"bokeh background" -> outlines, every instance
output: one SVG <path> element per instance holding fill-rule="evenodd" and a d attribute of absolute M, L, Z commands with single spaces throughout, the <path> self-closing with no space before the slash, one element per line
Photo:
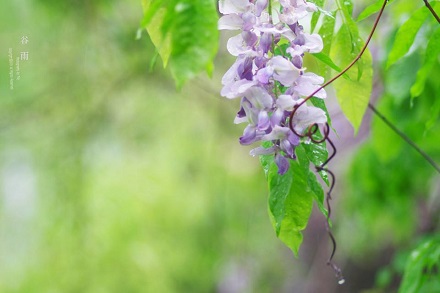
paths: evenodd
<path fill-rule="evenodd" d="M 168 71 L 163 69 L 160 60 L 153 66 L 154 47 L 145 32 L 140 40 L 135 39 L 143 13 L 140 1 L 88 1 L 23 0 L 0 2 L 1 56 L 0 61 L 0 292 L 392 292 L 397 288 L 409 252 L 419 240 L 418 236 L 438 232 L 438 215 L 439 181 L 428 164 L 377 121 L 378 140 L 371 133 L 371 112 L 367 114 L 359 135 L 355 137 L 332 97 L 328 103 L 338 135 L 334 137 L 338 147 L 338 157 L 331 164 L 338 177 L 335 198 L 334 225 L 338 242 L 337 260 L 347 277 L 347 284 L 339 288 L 326 262 L 330 249 L 323 218 L 316 209 L 305 232 L 305 240 L 298 259 L 276 238 L 267 214 L 267 186 L 257 158 L 248 156 L 249 148 L 237 144 L 243 128 L 232 123 L 239 101 L 230 101 L 220 97 L 221 77 L 234 60 L 225 51 L 226 34 L 222 36 L 214 74 L 211 78 L 203 74 L 177 91 Z M 381 108 L 436 158 L 440 158 L 438 119 L 433 120 L 428 132 L 419 130 L 434 102 L 436 95 L 413 111 L 405 101 L 408 92 L 397 85 L 399 72 L 406 72 L 421 59 L 413 54 L 390 78 L 396 84 L 386 87 L 381 76 L 377 78 L 372 100 L 380 100 L 387 92 L 398 100 L 383 100 Z M 385 26 L 374 41 L 373 52 L 379 61 L 384 55 L 377 47 L 389 47 L 383 37 L 393 33 L 402 19 L 388 17 L 389 26 Z M 14 80 L 14 89 L 10 90 L 9 59 L 10 48 L 15 62 L 22 52 L 28 52 L 28 60 L 19 60 L 20 80 Z M 419 4 L 407 4 L 392 9 L 403 19 Z M 20 42 L 24 35 L 30 40 L 26 45 Z M 365 32 L 371 24 L 366 20 Z"/>

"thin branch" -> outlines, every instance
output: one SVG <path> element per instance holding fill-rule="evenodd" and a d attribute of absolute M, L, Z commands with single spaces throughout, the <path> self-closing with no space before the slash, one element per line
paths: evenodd
<path fill-rule="evenodd" d="M 364 45 L 356 57 L 347 67 L 334 77 L 317 89 L 300 103 L 294 106 L 289 118 L 289 128 L 299 137 L 304 137 L 306 136 L 310 138 L 313 143 L 320 143 L 324 141 L 328 142 L 334 151 L 332 155 L 322 164 L 320 166 L 316 166 L 316 171 L 326 171 L 332 179 L 331 182 L 331 186 L 327 193 L 326 200 L 328 211 L 326 225 L 326 229 L 332 242 L 333 246 L 332 252 L 327 262 L 327 265 L 331 266 L 335 273 L 339 284 L 343 284 L 345 281 L 341 270 L 332 260 L 336 251 L 336 242 L 330 228 L 329 223 L 331 212 L 331 207 L 330 203 L 331 197 L 331 193 L 335 184 L 335 176 L 329 169 L 325 167 L 328 163 L 336 154 L 336 149 L 329 137 L 330 128 L 327 122 L 323 140 L 314 140 L 313 135 L 319 128 L 317 124 L 314 124 L 310 129 L 310 127 L 305 135 L 299 134 L 295 131 L 292 121 L 297 109 L 309 100 L 319 91 L 339 78 L 353 66 L 363 55 L 376 29 L 384 10 L 388 0 L 384 0 L 383 4 L 370 33 Z"/>
<path fill-rule="evenodd" d="M 394 125 L 382 114 L 370 103 L 368 105 L 371 110 L 388 126 L 406 142 L 412 147 L 430 163 L 436 170 L 440 175 L 440 166 L 427 154 L 415 143 L 405 134 L 401 131 Z"/>
<path fill-rule="evenodd" d="M 351 63 L 338 74 L 318 88 L 311 94 L 307 97 L 300 103 L 296 105 L 295 104 L 295 108 L 298 108 L 305 103 L 321 90 L 332 83 L 339 78 L 349 70 L 362 56 L 367 48 L 370 41 L 376 29 L 380 19 L 382 15 L 388 0 L 384 0 L 384 2 L 375 21 L 372 29 L 364 45 L 359 53 Z M 293 111 L 290 116 L 289 123 L 290 128 L 293 129 L 292 121 L 293 119 L 293 115 L 296 111 Z"/>
<path fill-rule="evenodd" d="M 426 6 L 430 11 L 432 14 L 436 19 L 439 24 L 440 22 L 440 18 L 436 12 L 435 12 L 433 8 L 428 1 L 429 0 L 423 0 Z"/>

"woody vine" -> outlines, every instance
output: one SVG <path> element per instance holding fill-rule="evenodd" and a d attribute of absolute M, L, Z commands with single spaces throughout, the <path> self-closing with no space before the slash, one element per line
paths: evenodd
<path fill-rule="evenodd" d="M 327 166 L 336 154 L 336 148 L 329 135 L 332 128 L 331 120 L 324 102 L 327 94 L 324 88 L 332 83 L 342 110 L 357 132 L 367 106 L 396 133 L 419 153 L 440 173 L 440 168 L 434 160 L 406 135 L 395 126 L 369 102 L 372 86 L 372 59 L 368 46 L 389 1 L 380 0 L 370 5 L 358 16 L 358 20 L 378 14 L 364 44 L 352 15 L 352 1 L 334 1 L 335 9 L 326 10 L 324 0 L 306 2 L 302 0 L 220 0 L 218 7 L 221 17 L 218 23 L 219 30 L 238 30 L 239 34 L 229 39 L 227 49 L 237 59 L 223 77 L 221 95 L 229 99 L 241 99 L 240 107 L 234 123 L 248 123 L 239 141 L 242 145 L 262 144 L 251 150 L 250 154 L 259 157 L 269 185 L 269 212 L 276 234 L 296 255 L 302 242 L 301 231 L 306 227 L 314 200 L 326 218 L 325 224 L 333 247 L 327 262 L 333 269 L 341 285 L 344 281 L 341 270 L 333 261 L 337 243 L 330 229 L 331 201 L 335 180 L 334 174 Z M 192 34 L 203 33 L 203 27 L 193 32 L 175 32 L 174 29 L 189 19 L 185 18 L 185 13 L 209 10 L 209 4 L 200 2 L 199 6 L 190 1 L 152 1 L 144 0 L 145 15 L 141 27 L 146 27 L 165 65 L 168 63 L 179 87 L 202 68 L 210 68 L 215 49 L 201 55 L 195 65 L 184 61 L 185 54 L 196 54 L 189 44 Z M 410 42 L 391 52 L 388 65 L 395 63 L 409 50 Z M 428 73 L 419 74 L 411 92 L 413 98 L 420 94 Z M 304 59 L 307 54 L 316 59 L 318 74 L 310 72 Z M 435 10 L 439 5 L 423 0 L 427 10 L 435 20 L 440 23 L 438 15 Z M 313 170 L 308 169 L 311 164 L 328 188 L 325 197 L 323 189 Z M 427 50 L 440 51 L 435 45 L 434 37 L 440 34 L 437 28 Z M 306 32 L 302 23 L 306 18 L 310 19 L 310 32 Z M 338 29 L 335 22 L 338 17 L 342 23 Z M 216 36 L 205 35 L 208 40 Z M 313 32 L 320 25 L 318 33 Z M 326 149 L 330 146 L 330 156 Z M 336 71 L 334 77 L 329 76 Z"/>

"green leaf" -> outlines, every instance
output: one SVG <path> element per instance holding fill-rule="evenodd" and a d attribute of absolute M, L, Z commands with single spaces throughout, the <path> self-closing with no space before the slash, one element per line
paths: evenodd
<path fill-rule="evenodd" d="M 328 216 L 328 212 L 324 205 L 324 192 L 322 186 L 318 181 L 316 175 L 311 171 L 309 171 L 308 178 L 308 184 L 311 189 L 312 193 L 313 191 L 314 198 L 317 204 L 319 209 L 324 216 L 326 217 Z"/>
<path fill-rule="evenodd" d="M 438 266 L 440 262 L 440 238 L 437 237 L 433 239 L 428 239 L 423 242 L 411 253 L 406 265 L 401 285 L 399 289 L 399 293 L 424 292 L 437 292 L 440 287 L 439 281 L 440 277 L 438 270 Z M 436 291 L 427 291 L 421 288 L 436 288 Z"/>
<path fill-rule="evenodd" d="M 320 166 L 326 161 L 328 157 L 328 153 L 325 142 L 319 144 L 313 143 L 302 143 L 301 145 L 304 149 L 305 154 L 309 162 L 310 162 L 315 166 Z M 324 206 L 324 193 L 323 189 L 321 185 L 317 180 L 315 173 L 309 170 L 308 179 L 308 185 L 312 192 L 313 192 L 314 198 L 321 212 L 327 217 L 328 212 Z M 324 171 L 320 171 L 319 174 L 325 183 L 329 186 L 329 181 L 327 172 Z M 317 133 L 313 136 L 316 140 L 320 140 L 323 136 L 319 133 Z M 302 150 L 300 149 L 297 153 L 297 155 L 301 154 Z M 308 163 L 304 163 L 305 167 L 309 165 Z"/>
<path fill-rule="evenodd" d="M 333 84 L 338 101 L 343 112 L 354 128 L 355 134 L 358 131 L 368 104 L 372 88 L 373 77 L 372 60 L 371 52 L 367 49 L 357 63 L 358 66 L 353 66 L 347 73 L 351 80 L 338 78 Z M 330 56 L 338 64 L 342 66 L 347 66 L 357 55 L 363 45 L 363 43 L 359 36 L 356 25 L 353 26 L 351 19 L 346 21 L 351 25 L 343 24 L 335 37 Z"/>
<path fill-rule="evenodd" d="M 142 4 L 144 13 L 144 16 L 141 22 L 141 27 L 145 27 L 150 24 L 153 18 L 158 11 L 162 8 L 166 8 L 171 0 L 156 1 L 152 0 L 142 0 Z M 157 25 L 160 26 L 162 25 Z"/>
<path fill-rule="evenodd" d="M 314 198 L 322 198 L 321 194 L 316 195 L 315 192 L 319 193 L 319 189 L 310 174 L 309 166 L 309 162 L 304 149 L 301 145 L 296 148 L 297 160 L 291 160 L 289 170 L 283 175 L 279 175 L 273 156 L 261 156 L 260 159 L 268 181 L 269 189 L 269 211 L 276 234 L 293 252 L 297 256 L 303 237 L 301 231 L 305 229 L 311 213 Z"/>
<path fill-rule="evenodd" d="M 336 16 L 336 11 L 332 11 L 329 15 L 324 14 L 323 21 L 318 34 L 322 37 L 323 43 L 323 49 L 320 54 L 323 54 L 328 57 L 331 61 L 330 63 L 334 63 L 329 56 L 330 51 L 331 49 L 333 36 L 334 32 Z M 327 60 L 319 60 L 322 62 L 318 62 L 318 74 L 324 77 L 328 77 L 330 73 L 331 69 L 330 68 L 334 65 L 327 64 L 323 61 L 329 61 Z M 309 54 L 318 59 L 321 56 L 314 56 L 314 54 Z M 337 65 L 334 69 L 336 70 Z"/>
<path fill-rule="evenodd" d="M 151 0 L 143 0 L 143 8 L 145 12 L 145 15 L 141 25 L 146 28 L 151 40 L 156 48 L 163 62 L 163 66 L 166 67 L 171 54 L 171 35 L 168 34 L 164 37 L 161 29 L 166 12 L 166 7 L 157 7 L 159 2 L 151 3 Z M 154 14 L 150 13 L 154 12 Z"/>
<path fill-rule="evenodd" d="M 428 43 L 423 64 L 419 70 L 418 69 L 416 80 L 414 84 L 410 90 L 412 100 L 413 99 L 418 96 L 424 91 L 425 83 L 440 53 L 440 27 L 435 30 L 435 31 L 431 36 Z"/>
<path fill-rule="evenodd" d="M 352 18 L 353 8 L 353 4 L 352 0 L 336 0 L 337 4 L 340 9 L 346 17 L 351 19 Z"/>
<path fill-rule="evenodd" d="M 348 36 L 345 40 L 350 42 L 345 44 L 346 48 L 349 48 L 348 53 L 346 49 L 344 54 L 350 53 L 351 57 L 351 62 L 357 56 L 361 49 L 364 43 L 360 37 L 358 30 L 357 24 L 352 17 L 353 5 L 351 0 L 347 1 L 341 2 L 343 0 L 337 0 L 338 7 L 340 8 L 342 13 L 343 23 L 338 33 L 339 34 L 343 29 Z M 362 77 L 364 66 L 364 62 L 362 59 L 356 62 L 357 71 L 357 75 L 356 79 L 358 80 Z"/>
<path fill-rule="evenodd" d="M 302 143 L 302 145 L 305 151 L 307 157 L 309 161 L 313 163 L 316 166 L 320 166 L 326 161 L 328 157 L 328 153 L 325 142 L 323 142 L 318 144 L 316 143 Z M 321 177 L 327 185 L 329 185 L 328 174 L 324 171 L 320 171 L 319 173 Z M 315 138 L 318 140 L 322 138 L 322 134 L 315 134 Z"/>
<path fill-rule="evenodd" d="M 380 11 L 381 8 L 384 2 L 384 0 L 377 0 L 376 2 L 368 6 L 361 12 L 357 18 L 357 22 L 359 22 Z M 393 0 L 389 0 L 388 3 L 391 3 L 392 1 Z"/>
<path fill-rule="evenodd" d="M 175 0 L 161 1 L 143 0 L 144 8 L 144 19 L 142 23 L 146 28 L 165 65 L 169 64 L 174 79 L 179 88 L 188 80 L 203 70 L 207 70 L 210 75 L 213 68 L 213 59 L 216 54 L 218 46 L 217 13 L 216 6 L 214 1 L 199 0 Z"/>
<path fill-rule="evenodd" d="M 410 48 L 413 43 L 417 33 L 427 18 L 430 14 L 429 10 L 425 7 L 421 7 L 411 14 L 410 18 L 401 26 L 397 32 L 393 46 L 389 55 L 386 67 L 388 68 L 406 54 Z"/>

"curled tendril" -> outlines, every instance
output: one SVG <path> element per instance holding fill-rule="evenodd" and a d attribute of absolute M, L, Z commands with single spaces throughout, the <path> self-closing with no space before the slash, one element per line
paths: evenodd
<path fill-rule="evenodd" d="M 330 175 L 331 179 L 330 181 L 331 183 L 326 195 L 326 203 L 328 212 L 327 217 L 325 222 L 326 230 L 332 243 L 332 251 L 327 261 L 327 265 L 329 265 L 334 271 L 339 284 L 343 284 L 345 281 L 341 269 L 333 262 L 333 258 L 335 254 L 337 246 L 335 238 L 332 233 L 329 222 L 331 214 L 331 206 L 330 202 L 332 199 L 331 195 L 335 185 L 336 179 L 334 173 L 326 167 L 329 162 L 334 158 L 337 152 L 336 148 L 334 144 L 329 137 L 330 133 L 330 127 L 328 123 L 325 123 L 322 130 L 323 138 L 317 139 L 315 135 L 320 129 L 319 125 L 315 123 L 307 127 L 306 131 L 303 133 L 298 133 L 295 129 L 292 122 L 294 116 L 297 110 L 313 96 L 309 96 L 302 102 L 295 106 L 289 118 L 289 127 L 295 135 L 301 138 L 308 138 L 312 142 L 316 144 L 326 142 L 332 147 L 332 152 L 325 162 L 318 166 L 315 166 L 317 172 L 324 171 Z"/>
<path fill-rule="evenodd" d="M 323 139 L 317 139 L 313 136 L 319 131 L 319 125 L 315 123 L 309 126 L 304 134 L 300 134 L 294 129 L 293 122 L 293 118 L 297 110 L 318 92 L 339 78 L 353 66 L 361 57 L 367 48 L 382 15 L 388 0 L 384 0 L 382 6 L 374 23 L 371 31 L 364 45 L 358 54 L 349 65 L 348 65 L 342 71 L 313 92 L 301 102 L 294 106 L 289 118 L 289 127 L 295 135 L 301 138 L 307 137 L 314 143 L 328 142 L 331 147 L 333 152 L 324 163 L 318 166 L 315 166 L 317 172 L 324 171 L 331 175 L 331 184 L 326 196 L 326 202 L 328 211 L 326 223 L 326 228 L 333 246 L 332 252 L 327 262 L 327 263 L 334 271 L 339 284 L 343 284 L 345 281 L 340 268 L 332 262 L 336 249 L 336 241 L 331 231 L 329 223 L 331 212 L 330 200 L 332 199 L 331 194 L 335 184 L 335 176 L 333 172 L 329 170 L 326 166 L 335 156 L 337 151 L 335 146 L 329 137 L 330 131 L 330 127 L 328 123 L 324 123 L 323 135 Z"/>

